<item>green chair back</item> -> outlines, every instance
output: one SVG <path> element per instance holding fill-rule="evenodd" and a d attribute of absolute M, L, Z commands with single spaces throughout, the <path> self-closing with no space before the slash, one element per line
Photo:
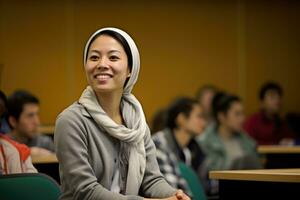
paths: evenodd
<path fill-rule="evenodd" d="M 193 195 L 193 200 L 205 200 L 207 199 L 205 193 L 205 192 L 196 172 L 190 167 L 185 164 L 186 163 L 180 162 L 179 165 L 179 167 L 181 174 L 183 177 L 187 182 L 189 187 L 190 188 Z"/>
<path fill-rule="evenodd" d="M 36 173 L 23 173 L 25 174 L 20 174 L 0 175 L 0 199 L 3 200 L 57 200 L 61 192 L 59 185 L 50 177 L 44 174 Z"/>

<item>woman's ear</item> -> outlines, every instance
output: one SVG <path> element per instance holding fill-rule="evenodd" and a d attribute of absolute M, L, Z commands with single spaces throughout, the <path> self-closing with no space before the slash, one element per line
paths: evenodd
<path fill-rule="evenodd" d="M 219 112 L 221 113 L 218 113 L 217 117 L 219 122 L 221 123 L 224 122 L 225 118 L 225 114 L 223 112 Z"/>
<path fill-rule="evenodd" d="M 180 127 L 184 126 L 184 125 L 186 121 L 186 116 L 182 113 L 178 114 L 178 115 L 176 119 L 177 126 Z"/>

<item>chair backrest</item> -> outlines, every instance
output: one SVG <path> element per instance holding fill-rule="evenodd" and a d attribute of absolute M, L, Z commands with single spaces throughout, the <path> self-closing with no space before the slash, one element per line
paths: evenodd
<path fill-rule="evenodd" d="M 36 173 L 25 173 L 21 174 L 0 175 L 0 199 L 3 200 L 31 200 L 57 200 L 61 192 L 59 185 L 50 177 L 44 174 Z"/>
<path fill-rule="evenodd" d="M 183 177 L 187 182 L 189 187 L 190 188 L 193 195 L 193 200 L 205 200 L 207 199 L 205 193 L 205 192 L 196 172 L 190 167 L 185 164 L 186 163 L 180 162 L 179 165 L 179 167 L 181 174 Z"/>

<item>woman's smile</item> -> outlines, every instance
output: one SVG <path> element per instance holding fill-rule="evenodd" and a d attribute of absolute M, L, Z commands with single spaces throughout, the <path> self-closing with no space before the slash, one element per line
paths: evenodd
<path fill-rule="evenodd" d="M 102 82 L 106 82 L 110 79 L 113 78 L 113 75 L 112 75 L 108 73 L 100 73 L 95 75 L 94 74 L 94 78 L 98 81 Z"/>

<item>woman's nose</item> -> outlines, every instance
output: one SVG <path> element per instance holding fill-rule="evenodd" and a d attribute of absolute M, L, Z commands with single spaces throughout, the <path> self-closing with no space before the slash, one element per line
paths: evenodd
<path fill-rule="evenodd" d="M 108 68 L 108 63 L 106 58 L 102 58 L 101 60 L 100 58 L 100 61 L 97 67 L 100 69 L 103 68 Z"/>

